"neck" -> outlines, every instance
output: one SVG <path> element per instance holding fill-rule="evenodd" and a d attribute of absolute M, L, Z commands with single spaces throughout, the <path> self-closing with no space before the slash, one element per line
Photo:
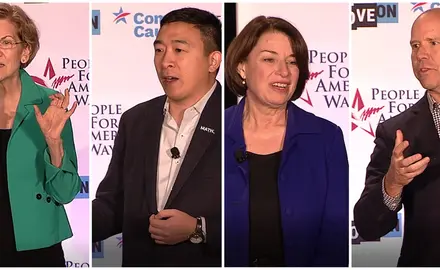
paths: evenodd
<path fill-rule="evenodd" d="M 434 101 L 434 102 L 439 103 L 440 103 L 440 89 L 438 90 L 427 90 L 430 92 L 428 92 L 431 96 Z"/>
<path fill-rule="evenodd" d="M 193 94 L 189 96 L 189 97 L 182 100 L 173 100 L 169 98 L 168 100 L 169 104 L 169 112 L 170 114 L 176 122 L 179 127 L 181 123 L 184 115 L 184 112 L 189 108 L 193 106 L 204 97 L 214 84 L 215 83 L 215 79 L 206 84 L 203 84 L 206 86 L 201 87 L 200 90 L 196 90 L 192 91 Z"/>
<path fill-rule="evenodd" d="M 17 72 L 8 78 L 4 79 L 5 80 L 0 81 L 0 96 L 3 98 L 14 97 L 12 96 L 20 95 L 21 91 L 21 82 L 18 70 Z"/>
<path fill-rule="evenodd" d="M 244 126 L 254 130 L 263 129 L 267 130 L 277 126 L 286 126 L 287 118 L 286 110 L 287 104 L 281 106 L 275 107 L 271 107 L 263 105 L 253 100 L 252 96 L 248 96 L 245 101 L 244 115 L 243 118 Z"/>

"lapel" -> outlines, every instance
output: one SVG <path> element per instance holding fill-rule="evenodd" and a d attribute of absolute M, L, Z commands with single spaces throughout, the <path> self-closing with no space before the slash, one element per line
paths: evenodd
<path fill-rule="evenodd" d="M 316 121 L 316 117 L 308 113 L 300 108 L 292 102 L 288 102 L 287 107 L 287 124 L 282 153 L 282 157 L 279 171 L 279 179 L 287 180 L 289 178 L 284 178 L 280 177 L 281 174 L 284 170 L 285 166 L 291 166 L 295 164 L 288 163 L 290 154 L 295 151 L 295 147 L 299 141 L 298 139 L 301 135 L 308 134 L 314 134 L 321 133 L 321 128 L 318 121 Z M 289 168 L 289 170 L 293 170 L 293 168 Z M 297 169 L 303 169 L 302 167 Z"/>
<path fill-rule="evenodd" d="M 245 96 L 240 101 L 238 105 L 234 107 L 233 112 L 230 119 L 225 119 L 225 125 L 227 121 L 229 124 L 225 128 L 225 136 L 232 140 L 232 153 L 224 153 L 227 154 L 232 154 L 232 157 L 225 157 L 225 159 L 233 158 L 235 160 L 235 153 L 240 152 L 244 153 L 247 149 L 246 148 L 243 129 L 243 116 L 245 101 Z M 235 162 L 239 170 L 242 175 L 242 179 L 244 180 L 246 185 L 248 184 L 248 161 L 246 160 L 240 163 L 239 162 Z"/>
<path fill-rule="evenodd" d="M 145 121 L 146 125 L 144 127 L 144 135 L 140 139 L 145 141 L 149 146 L 145 148 L 148 149 L 145 154 L 145 181 L 147 188 L 147 197 L 149 201 L 148 207 L 150 213 L 157 213 L 157 199 L 156 195 L 157 179 L 157 170 L 159 154 L 159 149 L 160 139 L 163 121 L 164 117 L 163 110 L 166 99 L 166 96 L 162 96 L 159 102 L 155 103 L 150 109 L 146 110 L 145 119 L 151 119 L 154 121 Z"/>
<path fill-rule="evenodd" d="M 410 144 L 408 148 L 404 153 L 405 157 L 419 153 L 424 157 L 430 157 L 430 161 L 427 167 L 423 173 L 415 178 L 404 190 L 403 197 L 404 201 L 412 200 L 411 198 L 416 195 L 418 190 L 425 189 L 432 182 L 438 180 L 440 161 L 440 141 L 430 109 L 426 90 L 425 96 L 419 100 L 416 104 L 411 107 L 410 112 L 411 114 L 403 131 L 404 139 L 408 140 Z"/>
<path fill-rule="evenodd" d="M 283 167 L 287 165 L 288 157 L 289 154 L 293 149 L 297 142 L 297 136 L 303 134 L 320 133 L 319 125 L 304 111 L 298 107 L 292 102 L 288 102 L 287 107 L 288 113 L 286 132 L 283 146 L 281 163 L 279 172 L 283 172 Z M 232 148 L 233 151 L 247 151 L 243 131 L 243 115 L 246 98 L 242 98 L 239 104 L 236 106 L 229 123 L 225 128 L 225 135 L 233 141 Z M 247 161 L 240 163 L 237 162 L 237 165 L 242 174 L 243 178 L 247 186 L 248 180 L 248 162 Z"/>
<path fill-rule="evenodd" d="M 177 176 L 169 197 L 165 206 L 165 208 L 169 208 L 172 202 L 176 197 L 181 189 L 184 185 L 210 145 L 216 140 L 221 138 L 221 85 L 217 81 L 217 85 L 212 95 L 205 106 L 195 130 L 182 165 Z M 202 127 L 210 128 L 213 129 L 215 134 L 202 130 Z"/>
<path fill-rule="evenodd" d="M 426 90 L 424 97 L 411 108 L 411 115 L 407 125 L 407 129 L 403 132 L 404 139 L 408 139 L 410 143 L 409 149 L 405 155 L 406 156 L 412 155 L 418 153 L 422 154 L 423 157 L 428 156 L 432 159 L 427 167 L 438 166 L 440 161 L 440 141 L 430 109 Z"/>
<path fill-rule="evenodd" d="M 23 122 L 30 113 L 30 112 L 34 113 L 33 104 L 42 104 L 43 100 L 40 91 L 37 86 L 34 82 L 29 74 L 25 70 L 21 69 L 19 71 L 21 83 L 21 94 L 16 113 L 12 129 L 11 140 L 14 135 Z"/>

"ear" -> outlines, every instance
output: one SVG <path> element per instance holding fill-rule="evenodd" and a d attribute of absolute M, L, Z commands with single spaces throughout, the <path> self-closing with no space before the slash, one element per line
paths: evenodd
<path fill-rule="evenodd" d="M 30 57 L 31 49 L 29 45 L 26 45 L 23 49 L 23 50 L 21 54 L 21 58 L 20 60 L 22 64 L 24 64 L 28 62 Z"/>
<path fill-rule="evenodd" d="M 244 62 L 240 62 L 237 67 L 237 71 L 243 80 L 247 79 L 246 78 L 246 66 Z"/>
<path fill-rule="evenodd" d="M 210 63 L 209 64 L 209 72 L 213 73 L 217 71 L 219 69 L 222 59 L 222 53 L 218 51 L 215 51 L 210 54 L 209 59 Z"/>

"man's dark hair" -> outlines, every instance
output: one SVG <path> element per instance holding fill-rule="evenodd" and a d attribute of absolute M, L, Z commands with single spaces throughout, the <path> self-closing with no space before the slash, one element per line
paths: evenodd
<path fill-rule="evenodd" d="M 182 22 L 190 24 L 193 24 L 196 28 L 200 30 L 201 35 L 204 45 L 205 54 L 209 54 L 214 51 L 221 51 L 221 21 L 213 14 L 207 11 L 195 8 L 186 7 L 188 8 L 185 8 L 174 10 L 166 14 L 161 20 L 160 25 L 162 27 L 167 24 L 175 22 Z"/>

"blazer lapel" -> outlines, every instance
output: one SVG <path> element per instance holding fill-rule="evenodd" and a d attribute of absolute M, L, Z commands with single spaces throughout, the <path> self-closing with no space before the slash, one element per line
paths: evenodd
<path fill-rule="evenodd" d="M 212 95 L 206 104 L 195 130 L 183 162 L 178 174 L 172 190 L 165 206 L 165 208 L 169 208 L 172 202 L 176 197 L 181 189 L 184 185 L 210 145 L 214 141 L 221 136 L 221 86 L 219 82 L 217 82 L 217 86 Z M 208 128 L 213 129 L 213 133 L 203 129 L 204 128 Z"/>
<path fill-rule="evenodd" d="M 233 158 L 235 159 L 236 152 L 242 152 L 243 154 L 247 151 L 245 142 L 244 138 L 243 125 L 243 115 L 245 103 L 246 98 L 244 96 L 240 101 L 238 105 L 234 109 L 234 111 L 231 117 L 224 122 L 228 121 L 229 123 L 225 128 L 225 136 L 233 141 L 232 148 L 233 153 L 234 157 L 225 157 L 225 159 Z M 248 183 L 249 174 L 248 171 L 248 163 L 247 159 L 242 162 L 236 162 L 237 167 L 238 167 L 246 186 Z"/>
<path fill-rule="evenodd" d="M 424 157 L 428 156 L 431 160 L 429 166 L 439 165 L 440 159 L 439 155 L 440 153 L 440 140 L 429 106 L 427 94 L 416 104 L 412 107 L 413 117 L 408 122 L 406 133 L 404 130 L 403 132 L 404 140 L 408 139 L 410 144 L 409 148 L 405 156 L 407 156 L 419 153 Z"/>
<path fill-rule="evenodd" d="M 422 155 L 422 157 L 429 157 L 430 161 L 425 171 L 414 179 L 409 185 L 405 187 L 403 195 L 403 200 L 411 199 L 417 190 L 426 188 L 430 182 L 434 181 L 438 178 L 440 163 L 440 139 L 437 132 L 431 111 L 430 111 L 427 92 L 424 97 L 411 108 L 413 115 L 408 121 L 403 131 L 404 140 L 409 140 L 409 146 L 404 152 L 404 156 L 407 157 L 418 153 Z"/>
<path fill-rule="evenodd" d="M 294 150 L 298 142 L 298 136 L 304 134 L 315 134 L 320 133 L 320 128 L 315 121 L 310 121 L 310 116 L 304 111 L 291 102 L 287 103 L 287 123 L 285 137 L 283 146 L 281 162 L 279 172 L 279 179 L 288 179 L 286 178 L 280 177 L 282 172 L 284 171 L 285 166 L 293 166 L 287 163 L 288 157 Z M 290 170 L 294 170 L 291 167 Z"/>
<path fill-rule="evenodd" d="M 146 143 L 150 145 L 145 149 L 149 149 L 145 153 L 145 179 L 146 187 L 147 201 L 149 202 L 148 207 L 150 213 L 157 213 L 157 200 L 156 196 L 157 180 L 157 170 L 159 154 L 160 137 L 161 135 L 163 120 L 164 119 L 163 108 L 166 98 L 164 95 L 162 99 L 156 106 L 147 111 L 146 116 L 145 114 L 146 119 L 150 118 L 154 121 L 146 121 L 146 125 L 144 127 L 144 136 Z"/>
<path fill-rule="evenodd" d="M 20 72 L 21 88 L 21 94 L 14 121 L 12 129 L 11 139 L 17 130 L 21 125 L 26 117 L 30 114 L 30 112 L 34 113 L 33 105 L 41 104 L 43 101 L 41 94 L 38 88 L 32 79 L 27 72 L 20 68 L 19 74 Z M 41 107 L 42 114 L 44 112 Z"/>

